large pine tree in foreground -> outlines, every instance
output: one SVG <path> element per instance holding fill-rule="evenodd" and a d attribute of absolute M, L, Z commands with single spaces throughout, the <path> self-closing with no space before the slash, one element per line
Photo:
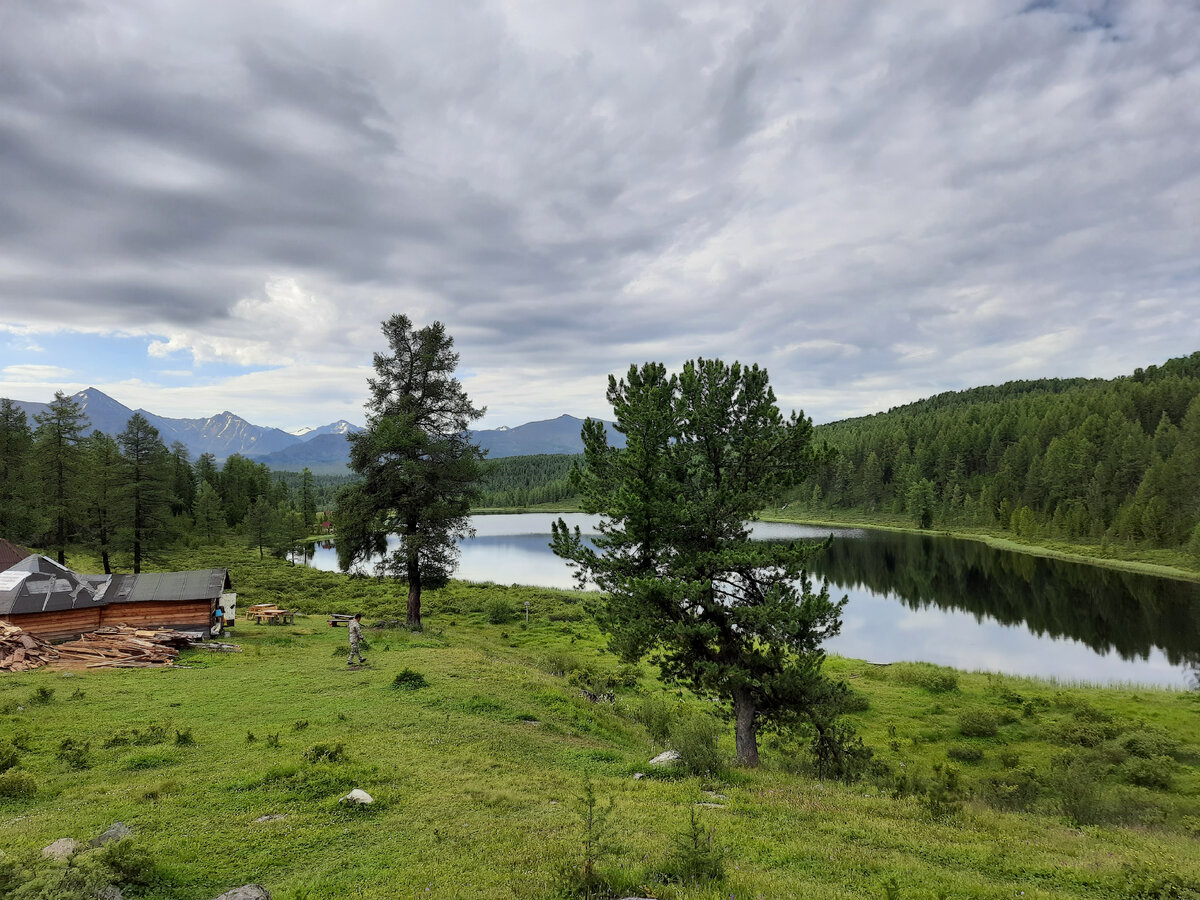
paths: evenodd
<path fill-rule="evenodd" d="M 471 440 L 467 428 L 485 412 L 472 405 L 454 374 L 459 358 L 442 322 L 416 330 L 407 316 L 395 314 L 382 328 L 391 352 L 374 356 L 375 378 L 369 379 L 371 396 L 367 406 L 367 430 L 348 436 L 351 443 L 351 468 L 364 479 L 340 492 L 335 515 L 339 564 L 345 570 L 360 562 L 379 556 L 378 569 L 408 585 L 407 625 L 420 630 L 422 588 L 435 588 L 446 582 L 458 562 L 458 539 L 470 533 L 468 517 L 472 502 L 478 497 L 479 462 L 484 454 Z M 388 554 L 387 536 L 396 534 L 400 545 Z"/>
<path fill-rule="evenodd" d="M 602 422 L 588 419 L 583 428 L 586 466 L 575 475 L 585 511 L 602 515 L 594 547 L 560 521 L 554 527 L 553 551 L 575 564 L 580 581 L 592 581 L 602 592 L 596 616 L 620 655 L 630 662 L 649 655 L 667 679 L 729 704 L 735 720 L 738 760 L 746 766 L 758 764 L 758 730 L 812 721 L 818 709 L 827 712 L 838 691 L 822 676 L 822 642 L 839 631 L 842 602 L 832 601 L 825 589 L 814 592 L 804 573 L 805 562 L 820 546 L 751 541 L 748 523 L 769 500 L 804 476 L 822 452 L 813 447 L 811 422 L 798 413 L 786 418 L 780 413 L 765 370 L 700 358 L 670 377 L 660 363 L 632 367 L 622 381 L 610 377 L 608 395 L 625 448 L 610 447 Z"/>

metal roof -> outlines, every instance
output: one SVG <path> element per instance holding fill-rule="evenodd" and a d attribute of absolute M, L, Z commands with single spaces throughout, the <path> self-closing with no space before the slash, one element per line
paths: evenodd
<path fill-rule="evenodd" d="M 96 607 L 106 605 L 95 597 L 95 588 L 77 574 L 45 556 L 29 556 L 0 573 L 0 615 L 32 613 Z"/>
<path fill-rule="evenodd" d="M 167 573 L 145 573 L 137 575 L 80 575 L 44 556 L 30 556 L 0 574 L 0 615 L 23 614 L 100 607 L 115 603 L 157 601 L 180 602 L 216 599 L 231 583 L 226 568 Z"/>
<path fill-rule="evenodd" d="M 30 555 L 29 551 L 0 537 L 0 571 L 6 570 L 16 563 Z"/>

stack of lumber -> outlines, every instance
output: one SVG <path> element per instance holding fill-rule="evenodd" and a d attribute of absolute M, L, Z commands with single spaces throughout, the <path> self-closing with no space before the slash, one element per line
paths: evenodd
<path fill-rule="evenodd" d="M 22 628 L 0 621 L 0 670 L 18 672 L 35 669 L 59 658 L 58 652 L 48 643 L 26 632 Z"/>
<path fill-rule="evenodd" d="M 122 625 L 102 627 L 75 640 L 59 645 L 57 649 L 64 662 L 84 662 L 88 668 L 101 667 L 143 667 L 170 666 L 179 654 L 179 648 L 190 646 L 192 634 L 166 629 L 138 629 Z"/>

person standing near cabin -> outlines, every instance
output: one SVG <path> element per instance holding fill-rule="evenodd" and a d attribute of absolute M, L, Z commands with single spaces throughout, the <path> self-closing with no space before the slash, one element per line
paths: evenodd
<path fill-rule="evenodd" d="M 224 610 L 218 601 L 213 612 L 213 634 L 218 637 L 223 634 L 225 621 L 224 616 Z"/>
<path fill-rule="evenodd" d="M 363 640 L 361 622 L 362 614 L 357 612 L 348 624 L 349 628 L 350 652 L 347 663 L 352 666 L 356 654 L 360 662 L 366 662 L 360 651 L 360 644 Z"/>

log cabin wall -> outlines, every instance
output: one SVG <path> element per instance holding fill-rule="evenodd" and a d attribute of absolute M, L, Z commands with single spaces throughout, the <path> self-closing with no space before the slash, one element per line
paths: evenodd
<path fill-rule="evenodd" d="M 100 610 L 100 624 L 105 625 L 123 624 L 137 628 L 167 628 L 192 631 L 197 630 L 207 631 L 211 624 L 213 601 L 207 600 L 192 601 L 156 601 L 111 603 Z"/>
<path fill-rule="evenodd" d="M 74 609 L 0 616 L 0 619 L 18 627 L 35 636 L 48 641 L 61 641 L 75 638 L 100 626 L 103 607 L 92 607 L 83 609 Z"/>

